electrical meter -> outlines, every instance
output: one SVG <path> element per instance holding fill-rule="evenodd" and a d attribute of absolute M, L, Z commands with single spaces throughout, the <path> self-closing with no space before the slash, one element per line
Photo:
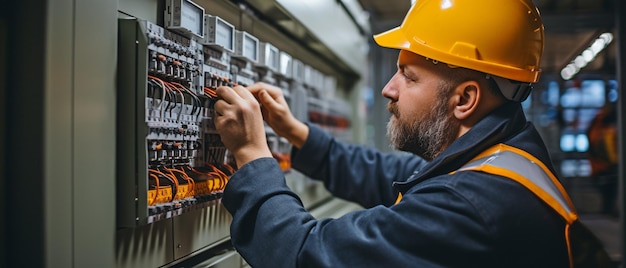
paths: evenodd
<path fill-rule="evenodd" d="M 293 64 L 291 55 L 288 54 L 284 52 L 280 51 L 279 54 L 279 63 L 278 74 L 279 74 L 286 78 L 292 78 L 293 69 L 292 64 Z"/>
<path fill-rule="evenodd" d="M 254 84 L 258 79 L 258 74 L 254 69 L 254 64 L 257 64 L 259 60 L 259 40 L 252 35 L 244 31 L 235 30 L 235 51 L 231 58 L 231 71 L 235 83 L 239 85 L 246 86 Z"/>
<path fill-rule="evenodd" d="M 279 51 L 276 47 L 269 43 L 265 42 L 261 42 L 260 45 L 258 67 L 266 68 L 274 72 L 278 71 L 279 65 L 280 56 Z"/>
<path fill-rule="evenodd" d="M 204 8 L 189 0 L 168 0 L 166 3 L 166 7 L 164 17 L 166 28 L 173 30 L 186 35 L 193 35 L 202 38 L 204 33 Z"/>
<path fill-rule="evenodd" d="M 231 24 L 217 16 L 209 15 L 205 15 L 204 19 L 205 31 L 204 38 L 201 42 L 204 46 L 205 62 L 206 66 L 205 71 L 205 87 L 216 88 L 221 85 L 227 85 L 232 77 L 230 68 L 231 62 L 231 55 L 234 51 L 235 47 L 235 27 Z"/>
<path fill-rule="evenodd" d="M 219 17 L 210 15 L 205 15 L 204 20 L 205 31 L 203 44 L 225 50 L 229 52 L 234 52 L 235 46 L 235 27 L 231 24 L 224 20 Z"/>
<path fill-rule="evenodd" d="M 256 63 L 258 62 L 259 40 L 252 35 L 244 31 L 240 31 L 236 30 L 235 35 L 235 52 L 233 56 L 240 58 L 244 58 L 249 61 Z"/>

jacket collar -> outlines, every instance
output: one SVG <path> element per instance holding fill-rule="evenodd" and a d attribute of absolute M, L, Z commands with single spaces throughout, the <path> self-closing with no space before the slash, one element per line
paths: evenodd
<path fill-rule="evenodd" d="M 453 142 L 450 146 L 437 157 L 430 162 L 419 171 L 415 173 L 404 182 L 394 182 L 394 187 L 403 192 L 414 185 L 428 178 L 448 173 L 456 170 L 469 161 L 475 156 L 490 147 L 507 139 L 522 130 L 526 124 L 526 119 L 520 103 L 508 102 L 497 108 L 480 121 L 466 133 Z"/>

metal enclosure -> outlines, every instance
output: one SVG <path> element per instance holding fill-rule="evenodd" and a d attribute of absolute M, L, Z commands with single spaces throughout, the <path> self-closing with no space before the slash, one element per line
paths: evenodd
<path fill-rule="evenodd" d="M 239 267 L 245 264 L 229 245 L 229 228 L 231 217 L 219 202 L 219 195 L 205 203 L 197 194 L 188 197 L 191 203 L 178 202 L 176 197 L 155 206 L 149 200 L 156 200 L 162 195 L 153 184 L 152 175 L 156 151 L 150 141 L 158 141 L 153 134 L 162 120 L 163 124 L 178 124 L 176 119 L 158 116 L 154 124 L 150 118 L 155 116 L 154 105 L 160 106 L 167 99 L 151 97 L 151 77 L 158 76 L 165 81 L 177 76 L 169 74 L 175 60 L 183 55 L 171 49 L 179 44 L 203 47 L 197 51 L 201 63 L 190 63 L 198 69 L 197 79 L 181 80 L 183 85 L 200 96 L 203 105 L 197 120 L 200 134 L 196 137 L 204 149 L 194 152 L 194 159 L 182 163 L 191 167 L 200 167 L 206 163 L 207 144 L 211 141 L 211 104 L 210 89 L 223 84 L 236 83 L 246 85 L 260 80 L 283 87 L 295 115 L 303 121 L 309 121 L 313 115 L 318 115 L 321 126 L 347 140 L 355 141 L 360 118 L 353 114 L 355 107 L 350 98 L 360 99 L 358 87 L 365 72 L 362 68 L 366 50 L 360 50 L 361 56 L 352 55 L 353 62 L 348 62 L 342 52 L 348 51 L 354 55 L 354 48 L 344 46 L 335 51 L 318 39 L 313 31 L 303 28 L 300 19 L 308 20 L 314 30 L 318 24 L 292 12 L 276 1 L 254 1 L 237 4 L 227 0 L 205 0 L 201 1 L 171 0 L 157 3 L 138 0 L 121 0 L 118 7 L 117 101 L 116 186 L 117 198 L 116 267 L 200 266 Z M 335 212 L 345 213 L 358 207 L 334 200 L 321 184 L 289 169 L 289 163 L 279 161 L 285 170 L 288 184 L 302 199 L 308 209 L 324 208 L 314 214 L 319 217 L 338 216 Z M 205 12 L 202 34 L 181 24 L 180 5 L 187 4 Z M 268 143 L 278 156 L 288 155 L 290 148 L 285 139 L 280 139 L 268 128 Z M 282 20 L 287 16 L 308 35 L 304 37 L 293 36 L 293 29 L 276 24 L 276 9 L 280 9 Z M 346 13 L 335 11 L 339 23 L 344 23 L 347 31 L 355 27 Z M 354 124 L 337 125 L 329 116 L 343 116 Z M 365 37 L 354 31 L 353 43 L 365 44 Z M 324 3 L 322 10 L 336 9 L 337 2 L 329 1 Z M 172 109 L 183 116 L 187 103 L 182 100 L 180 110 Z M 168 40 L 182 40 L 182 43 L 163 46 Z M 326 97 L 332 98 L 332 104 L 323 104 Z M 154 210 L 160 207 L 165 209 L 156 216 Z M 287 66 L 281 66 L 281 57 L 286 60 Z M 319 103 L 314 111 L 309 103 Z M 332 107 L 340 107 L 345 109 L 334 111 Z M 325 92 L 327 86 L 334 88 Z M 307 44 L 312 39 L 317 43 Z M 232 38 L 225 37 L 232 32 Z"/>

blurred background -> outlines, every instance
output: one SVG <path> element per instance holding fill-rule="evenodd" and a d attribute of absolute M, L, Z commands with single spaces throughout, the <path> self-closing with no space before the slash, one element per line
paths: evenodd
<path fill-rule="evenodd" d="M 297 118 L 317 124 L 340 140 L 392 151 L 385 136 L 388 113 L 380 91 L 396 70 L 397 51 L 377 47 L 371 36 L 399 25 L 413 2 L 406 0 L 119 0 L 115 1 L 77 0 L 26 0 L 7 3 L 0 11 L 0 142 L 0 197 L 0 267 L 247 267 L 230 245 L 228 228 L 231 218 L 220 203 L 222 190 L 232 171 L 232 161 L 212 125 L 212 106 L 215 102 L 214 89 L 221 85 L 248 85 L 260 80 L 281 87 Z M 597 234 L 616 263 L 623 263 L 624 116 L 623 82 L 626 75 L 623 60 L 626 6 L 618 0 L 535 0 L 545 24 L 545 47 L 540 80 L 523 106 L 528 119 L 537 126 L 549 150 L 559 178 L 572 198 L 583 221 Z M 315 217 L 337 217 L 360 207 L 332 197 L 322 186 L 290 168 L 290 145 L 267 128 L 268 144 L 284 171 L 289 185 Z"/>

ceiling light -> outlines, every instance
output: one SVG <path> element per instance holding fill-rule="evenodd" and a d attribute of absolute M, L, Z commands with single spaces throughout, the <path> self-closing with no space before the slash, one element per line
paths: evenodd
<path fill-rule="evenodd" d="M 596 58 L 597 55 L 611 43 L 613 39 L 613 35 L 608 32 L 602 34 L 592 43 L 590 47 L 584 50 L 581 54 L 576 56 L 569 64 L 563 68 L 561 72 L 561 76 L 564 80 L 568 80 L 573 78 L 578 72 Z"/>
<path fill-rule="evenodd" d="M 575 58 L 574 63 L 575 66 L 580 69 L 581 68 L 585 67 L 588 63 L 588 61 L 582 56 L 580 55 Z"/>
<path fill-rule="evenodd" d="M 595 55 L 594 54 L 590 49 L 585 49 L 587 50 L 583 51 L 582 55 L 585 60 L 589 62 L 590 62 L 594 59 Z"/>

